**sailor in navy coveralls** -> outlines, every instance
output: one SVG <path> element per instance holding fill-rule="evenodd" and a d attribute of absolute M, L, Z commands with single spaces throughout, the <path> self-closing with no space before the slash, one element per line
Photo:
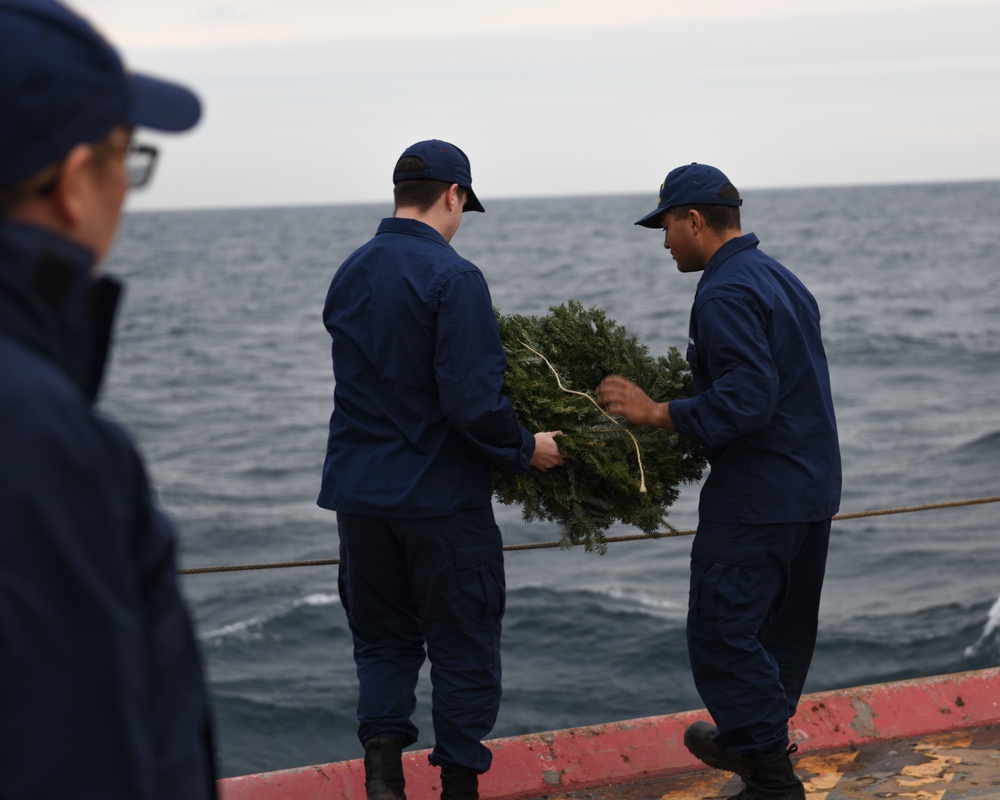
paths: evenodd
<path fill-rule="evenodd" d="M 480 742 L 493 729 L 501 697 L 500 636 L 505 597 L 501 533 L 493 518 L 491 472 L 494 464 L 516 471 L 544 470 L 562 463 L 553 433 L 532 434 L 518 423 L 509 399 L 501 393 L 507 363 L 487 284 L 481 271 L 449 245 L 466 210 L 484 211 L 471 186 L 470 162 L 460 148 L 431 139 L 409 147 L 400 158 L 394 172 L 395 216 L 382 221 L 374 238 L 351 255 L 334 274 L 326 300 L 323 320 L 332 339 L 334 404 L 318 505 L 336 511 L 340 541 L 340 591 L 352 633 L 359 686 L 359 738 L 365 748 L 366 783 L 369 800 L 396 800 L 405 796 L 400 750 L 416 741 L 414 692 L 425 653 L 431 662 L 432 704 L 435 744 L 429 762 L 442 768 L 442 796 L 448 800 L 475 800 L 479 775 L 490 768 L 492 753 Z"/>
<path fill-rule="evenodd" d="M 738 191 L 718 169 L 694 163 L 671 171 L 661 188 L 658 207 L 635 224 L 665 230 L 665 243 L 682 273 L 702 271 L 691 314 L 687 355 L 694 381 L 695 397 L 658 404 L 621 376 L 607 377 L 598 389 L 598 399 L 608 411 L 638 423 L 670 429 L 702 441 L 711 468 L 700 495 L 698 530 L 692 546 L 691 581 L 687 630 L 689 655 L 697 688 L 715 723 L 696 722 L 684 737 L 688 748 L 709 765 L 739 773 L 746 783 L 740 799 L 804 797 L 789 760 L 788 720 L 795 712 L 814 650 L 831 521 L 840 504 L 841 464 L 828 367 L 820 332 L 820 314 L 814 297 L 790 271 L 758 249 L 758 237 L 740 232 Z"/>

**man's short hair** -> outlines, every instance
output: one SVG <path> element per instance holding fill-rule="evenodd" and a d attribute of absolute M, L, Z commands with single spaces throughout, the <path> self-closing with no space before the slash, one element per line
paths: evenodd
<path fill-rule="evenodd" d="M 740 208 L 736 206 L 729 206 L 713 204 L 694 204 L 683 206 L 676 206 L 669 209 L 668 213 L 672 213 L 675 219 L 679 220 L 685 218 L 690 210 L 696 210 L 703 218 L 707 227 L 712 231 L 721 232 L 741 228 Z M 725 199 L 739 199 L 739 192 L 733 184 L 727 183 L 720 189 L 719 196 Z"/>
<path fill-rule="evenodd" d="M 423 212 L 429 210 L 452 185 L 444 181 L 419 179 L 400 181 L 394 184 L 394 201 L 396 210 L 406 207 L 415 207 Z M 421 158 L 414 156 L 405 156 L 400 158 L 395 167 L 393 172 L 419 172 L 425 168 L 425 164 Z"/>

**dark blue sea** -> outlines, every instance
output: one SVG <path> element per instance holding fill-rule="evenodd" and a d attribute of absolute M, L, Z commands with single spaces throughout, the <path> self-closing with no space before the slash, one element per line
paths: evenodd
<path fill-rule="evenodd" d="M 128 282 L 101 407 L 132 430 L 148 462 L 159 498 L 179 526 L 182 567 L 335 558 L 338 544 L 334 514 L 315 507 L 332 399 L 329 345 L 320 315 L 328 283 L 339 263 L 392 211 L 384 205 L 129 213 L 107 269 Z M 810 286 L 821 307 L 841 437 L 845 473 L 843 513 L 1000 495 L 1000 182 L 976 183 L 744 192 L 743 227 Z M 555 549 L 507 553 L 508 607 L 504 629 L 504 697 L 494 737 L 701 708 L 689 674 L 683 639 L 690 537 L 612 544 L 605 556 Z M 807 692 L 964 670 L 1000 664 L 1000 503 L 835 522 L 818 646 Z M 210 682 L 223 776 L 357 758 L 354 664 L 333 566 L 184 576 L 182 585 L 193 612 Z M 489 201 L 486 215 L 468 214 L 452 244 L 483 269 L 501 312 L 538 315 L 571 298 L 603 309 L 659 354 L 686 343 L 688 314 L 698 276 L 678 274 L 657 233 L 631 225 L 653 202 L 647 195 Z M 522 522 L 518 507 L 496 507 L 507 545 L 558 540 L 554 524 Z M 669 520 L 679 530 L 695 527 L 698 486 L 685 486 Z M 419 748 L 432 746 L 427 670 L 418 697 Z"/>

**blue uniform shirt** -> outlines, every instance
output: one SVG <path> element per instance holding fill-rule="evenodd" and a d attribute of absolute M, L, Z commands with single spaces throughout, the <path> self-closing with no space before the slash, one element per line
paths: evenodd
<path fill-rule="evenodd" d="M 789 270 L 759 250 L 757 237 L 751 233 L 726 242 L 711 259 L 699 282 L 691 314 L 687 358 L 692 368 L 695 398 L 670 401 L 670 412 L 677 431 L 703 441 L 711 470 L 700 496 L 699 516 L 702 520 L 754 524 L 815 521 L 831 517 L 839 508 L 841 485 L 840 453 L 826 357 L 821 338 L 819 307 L 810 292 Z"/>
<path fill-rule="evenodd" d="M 526 472 L 534 450 L 534 436 L 518 423 L 509 399 L 501 393 L 507 364 L 487 284 L 479 268 L 459 255 L 434 228 L 415 220 L 389 218 L 382 221 L 375 237 L 352 254 L 333 276 L 324 308 L 324 322 L 331 336 L 335 391 L 319 506 L 348 513 L 407 518 L 443 516 L 459 509 L 490 504 L 492 464 Z"/>

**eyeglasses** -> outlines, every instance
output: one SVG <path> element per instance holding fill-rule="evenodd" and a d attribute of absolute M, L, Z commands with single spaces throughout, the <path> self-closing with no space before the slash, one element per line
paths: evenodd
<path fill-rule="evenodd" d="M 118 145 L 107 139 L 94 145 L 94 151 L 99 159 L 116 152 L 120 153 L 124 148 L 126 177 L 130 188 L 145 186 L 151 178 L 158 156 L 158 150 L 154 146 L 130 143 L 126 145 Z M 28 198 L 34 196 L 43 197 L 49 195 L 58 184 L 64 163 L 60 162 L 50 166 L 23 182 L 12 187 L 0 187 L 0 211 L 11 208 Z"/>
<path fill-rule="evenodd" d="M 126 152 L 125 161 L 126 172 L 130 188 L 142 187 L 148 183 L 152 175 L 158 156 L 158 150 L 155 146 L 130 143 Z"/>

